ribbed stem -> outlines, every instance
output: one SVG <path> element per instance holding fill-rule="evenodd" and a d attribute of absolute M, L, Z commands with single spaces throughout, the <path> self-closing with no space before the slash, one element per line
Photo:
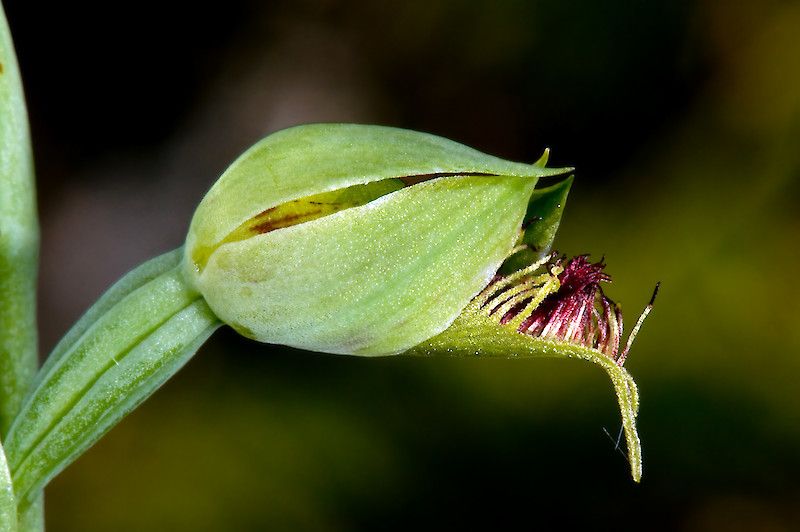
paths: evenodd
<path fill-rule="evenodd" d="M 33 160 L 24 94 L 12 40 L 3 8 L 0 3 L 0 435 L 5 434 L 21 405 L 38 365 L 36 314 L 36 289 L 38 262 L 39 238 Z M 28 514 L 22 515 L 18 528 L 24 532 L 35 532 L 44 530 L 42 507 L 40 503 Z M 16 519 L 0 515 L 0 531 L 5 527 L 16 527 Z M 0 492 L 11 493 L 10 486 L 5 485 L 5 478 L 0 474 Z"/>
<path fill-rule="evenodd" d="M 0 4 L 0 435 L 6 432 L 26 393 L 37 367 L 36 285 L 39 236 L 33 166 L 24 96 L 11 37 L 3 10 Z"/>
<path fill-rule="evenodd" d="M 22 512 L 18 513 L 18 528 L 19 532 L 43 532 L 45 528 L 44 501 L 44 492 L 39 490 L 38 495 L 32 503 L 24 508 Z"/>
<path fill-rule="evenodd" d="M 70 331 L 54 350 L 7 436 L 6 451 L 20 509 L 27 507 L 41 488 L 144 400 L 185 364 L 220 323 L 201 297 L 188 286 L 183 277 L 181 264 L 182 250 L 179 249 L 149 262 L 129 273 L 103 296 Z"/>
<path fill-rule="evenodd" d="M 2 445 L 0 443 L 0 532 L 15 532 L 18 530 L 17 525 L 17 509 L 16 500 L 14 495 L 10 473 L 7 465 L 6 458 Z"/>

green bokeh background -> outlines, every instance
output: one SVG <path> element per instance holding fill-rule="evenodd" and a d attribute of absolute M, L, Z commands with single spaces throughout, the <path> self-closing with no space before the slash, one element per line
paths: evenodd
<path fill-rule="evenodd" d="M 630 325 L 659 279 L 662 292 L 625 365 L 640 383 L 644 478 L 639 486 L 629 481 L 626 460 L 613 446 L 620 422 L 611 387 L 601 370 L 574 361 L 363 359 L 314 354 L 255 344 L 223 329 L 180 374 L 49 486 L 47 523 L 52 531 L 386 530 L 475 528 L 673 530 L 800 530 L 800 291 L 797 280 L 800 250 L 800 2 L 473 1 L 434 0 L 402 3 L 315 1 L 262 3 L 234 0 L 210 8 L 143 1 L 136 9 L 73 3 L 47 10 L 19 0 L 5 2 L 26 81 L 36 146 L 44 234 L 41 309 L 43 348 L 47 350 L 109 282 L 148 257 L 180 244 L 194 205 L 228 161 L 262 135 L 297 122 L 346 121 L 389 124 L 437 133 L 508 158 L 532 161 L 549 145 L 555 162 L 579 169 L 556 244 L 563 253 L 605 255 L 614 283 L 606 292 L 624 305 Z"/>

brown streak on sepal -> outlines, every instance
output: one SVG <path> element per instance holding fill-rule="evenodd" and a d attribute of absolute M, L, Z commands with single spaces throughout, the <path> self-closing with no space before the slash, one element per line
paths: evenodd
<path fill-rule="evenodd" d="M 319 217 L 319 216 L 323 211 L 321 208 L 316 210 L 311 210 L 301 213 L 286 216 L 261 223 L 250 227 L 250 231 L 256 234 L 263 234 L 274 230 L 299 224 L 305 221 L 310 221 Z"/>
<path fill-rule="evenodd" d="M 416 175 L 404 176 L 397 178 L 407 186 L 410 186 L 434 179 L 445 177 L 474 176 L 495 176 L 498 174 L 474 172 L 467 173 L 455 172 L 441 172 L 439 173 L 422 174 Z"/>

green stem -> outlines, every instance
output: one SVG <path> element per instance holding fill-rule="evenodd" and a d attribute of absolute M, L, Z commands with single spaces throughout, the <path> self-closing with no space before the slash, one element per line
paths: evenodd
<path fill-rule="evenodd" d="M 45 528 L 44 503 L 44 492 L 40 491 L 37 498 L 18 515 L 18 526 L 20 532 L 42 532 Z"/>
<path fill-rule="evenodd" d="M 0 433 L 5 434 L 20 406 L 37 366 L 37 341 L 35 308 L 39 234 L 38 227 L 32 157 L 24 97 L 12 41 L 3 10 L 0 4 Z"/>
<path fill-rule="evenodd" d="M 3 8 L 0 2 L 0 434 L 5 434 L 19 409 L 38 365 L 36 314 L 36 283 L 38 264 L 39 238 L 33 160 L 24 94 L 12 40 Z M 43 504 L 34 505 L 28 514 L 21 516 L 20 531 L 33 532 L 44 530 Z M 0 479 L 0 491 L 5 489 Z"/>
<path fill-rule="evenodd" d="M 20 508 L 25 508 L 33 502 L 38 491 L 181 368 L 220 324 L 201 297 L 186 284 L 182 271 L 182 249 L 151 260 L 128 274 L 107 292 L 68 333 L 43 368 L 33 390 L 11 428 L 6 443 L 6 451 Z"/>
<path fill-rule="evenodd" d="M 18 530 L 17 515 L 17 506 L 12 486 L 11 477 L 7 464 L 5 454 L 2 445 L 0 445 L 0 532 L 15 532 Z"/>

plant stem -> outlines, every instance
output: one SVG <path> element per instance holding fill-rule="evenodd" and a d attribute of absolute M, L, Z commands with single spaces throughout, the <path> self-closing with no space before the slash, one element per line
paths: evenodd
<path fill-rule="evenodd" d="M 0 532 L 15 532 L 18 530 L 17 521 L 17 508 L 16 501 L 12 487 L 12 483 L 10 473 L 8 469 L 5 454 L 2 445 L 0 445 Z"/>
<path fill-rule="evenodd" d="M 220 324 L 201 296 L 188 286 L 183 276 L 182 253 L 180 249 L 152 260 L 127 274 L 100 299 L 60 342 L 43 368 L 33 390 L 11 428 L 6 443 L 6 450 L 20 510 L 33 503 L 39 490 L 180 369 Z"/>
<path fill-rule="evenodd" d="M 37 217 L 33 165 L 24 97 L 12 41 L 3 10 L 0 4 L 0 433 L 5 434 L 20 406 L 37 366 L 37 343 L 35 305 L 39 234 Z"/>
<path fill-rule="evenodd" d="M 43 532 L 45 528 L 44 503 L 44 492 L 40 491 L 37 498 L 28 506 L 18 513 L 18 526 L 19 532 Z"/>
<path fill-rule="evenodd" d="M 3 7 L 0 2 L 0 436 L 6 433 L 19 409 L 38 365 L 36 314 L 36 287 L 39 245 L 39 231 L 37 214 L 33 160 L 24 94 L 13 44 Z M 39 502 L 21 517 L 20 530 L 27 532 L 44 530 L 43 503 Z M 0 473 L 0 491 L 11 492 L 10 486 L 4 485 L 11 480 Z M 0 509 L 0 517 L 5 523 L 6 517 Z"/>

